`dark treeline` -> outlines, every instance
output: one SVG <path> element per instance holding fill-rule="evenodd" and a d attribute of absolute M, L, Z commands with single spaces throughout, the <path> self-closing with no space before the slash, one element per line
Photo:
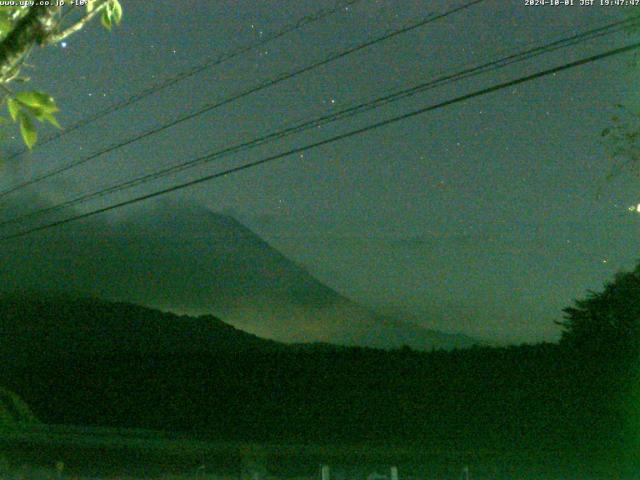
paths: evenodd
<path fill-rule="evenodd" d="M 422 353 L 407 351 L 387 352 L 355 348 L 273 352 L 253 351 L 189 355 L 140 356 L 59 356 L 3 370 L 3 382 L 21 395 L 43 422 L 120 426 L 185 431 L 222 439 L 273 441 L 367 441 L 412 440 L 450 447 L 560 447 L 593 446 L 618 428 L 621 417 L 610 395 L 617 390 L 617 380 L 607 368 L 592 370 L 554 344 L 505 348 L 481 348 L 451 352 Z"/>
<path fill-rule="evenodd" d="M 209 328 L 199 327 L 197 321 L 135 306 L 91 300 L 5 298 L 0 304 L 3 366 L 0 383 L 18 393 L 43 422 L 150 428 L 222 440 L 290 442 L 331 442 L 412 443 L 435 449 L 551 449 L 570 452 L 585 451 L 615 459 L 629 451 L 637 435 L 638 387 L 638 320 L 640 316 L 640 269 L 619 275 L 599 293 L 592 293 L 565 310 L 564 334 L 561 343 L 501 347 L 480 347 L 451 351 L 418 352 L 407 348 L 391 351 L 321 345 L 287 346 L 251 337 L 208 316 Z M 167 324 L 185 348 L 169 346 Z"/>

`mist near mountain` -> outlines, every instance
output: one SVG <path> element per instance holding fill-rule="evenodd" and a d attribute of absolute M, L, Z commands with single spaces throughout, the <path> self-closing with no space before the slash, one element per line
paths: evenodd
<path fill-rule="evenodd" d="M 118 217 L 93 217 L 5 242 L 0 250 L 0 290 L 6 292 L 29 290 L 67 292 L 117 301 L 132 302 L 169 311 L 199 315 L 211 314 L 240 329 L 262 337 L 290 343 L 320 342 L 388 348 L 404 346 L 420 349 L 467 347 L 478 342 L 469 337 L 426 329 L 395 316 L 382 316 L 357 304 L 320 282 L 299 265 L 289 259 L 231 216 L 213 212 L 201 206 L 161 202 L 149 207 L 135 208 Z M 9 218 L 21 210 L 30 211 L 47 204 L 38 198 L 24 198 L 3 213 Z M 59 218 L 64 218 L 66 212 L 58 212 Z"/>

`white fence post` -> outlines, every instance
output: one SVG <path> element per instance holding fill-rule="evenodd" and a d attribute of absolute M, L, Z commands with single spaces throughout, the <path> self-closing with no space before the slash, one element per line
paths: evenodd
<path fill-rule="evenodd" d="M 469 467 L 467 466 L 466 465 L 463 469 L 463 477 L 462 475 L 463 480 L 469 480 L 470 478 L 469 471 Z"/>
<path fill-rule="evenodd" d="M 391 470 L 390 480 L 399 480 L 398 473 L 398 469 L 396 466 L 392 466 L 390 470 Z"/>
<path fill-rule="evenodd" d="M 330 467 L 327 465 L 322 465 L 321 468 L 321 480 L 330 480 Z"/>

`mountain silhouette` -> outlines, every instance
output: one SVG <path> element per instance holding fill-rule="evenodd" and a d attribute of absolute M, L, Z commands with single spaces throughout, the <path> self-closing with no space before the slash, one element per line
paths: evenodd
<path fill-rule="evenodd" d="M 30 357 L 106 355 L 120 354 L 125 355 L 194 355 L 221 352 L 269 351 L 284 347 L 276 342 L 259 338 L 239 330 L 210 315 L 194 317 L 174 314 L 127 303 L 109 302 L 94 298 L 76 298 L 69 295 L 24 293 L 0 296 L 0 359 L 11 364 L 21 358 L 27 361 Z"/>
<path fill-rule="evenodd" d="M 97 217 L 6 242 L 0 252 L 0 288 L 6 292 L 33 290 L 68 292 L 116 301 L 131 302 L 170 311 L 196 315 L 213 314 L 231 325 L 264 338 L 291 343 L 321 342 L 387 348 L 395 348 L 404 345 L 419 349 L 468 347 L 479 342 L 467 336 L 438 332 L 401 319 L 380 316 L 320 282 L 301 266 L 292 261 L 232 217 L 213 212 L 203 207 L 166 204 L 135 210 L 121 218 L 107 220 Z"/>

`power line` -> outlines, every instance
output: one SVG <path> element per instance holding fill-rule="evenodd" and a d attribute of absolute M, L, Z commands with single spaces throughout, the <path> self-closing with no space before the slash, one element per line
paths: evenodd
<path fill-rule="evenodd" d="M 143 201 L 196 185 L 208 181 L 252 168 L 283 158 L 361 134 L 429 112 L 530 81 L 606 58 L 625 53 L 640 48 L 640 41 L 632 44 L 539 72 L 505 82 L 429 106 L 424 107 L 360 128 L 300 147 L 294 148 L 262 159 L 173 186 L 91 211 L 80 214 L 61 220 L 22 231 L 13 234 L 0 237 L 0 242 L 25 236 L 29 234 L 48 229 Z"/>
<path fill-rule="evenodd" d="M 417 94 L 433 88 L 492 71 L 545 54 L 590 40 L 619 32 L 638 21 L 640 17 L 610 23 L 600 27 L 557 40 L 479 65 L 469 67 L 458 72 L 440 77 L 391 94 L 326 115 L 226 148 L 198 158 L 95 191 L 58 204 L 40 209 L 0 222 L 0 227 L 5 226 L 73 206 L 170 175 L 218 159 L 313 128 L 347 118 Z"/>
<path fill-rule="evenodd" d="M 33 148 L 37 149 L 70 133 L 80 129 L 110 114 L 132 105 L 145 98 L 161 91 L 180 82 L 251 51 L 264 46 L 304 27 L 333 15 L 346 8 L 358 3 L 363 0 L 345 0 L 337 3 L 335 7 L 328 9 L 321 9 L 310 15 L 304 17 L 276 32 L 263 38 L 257 42 L 250 43 L 239 48 L 223 54 L 166 79 L 158 84 L 149 87 L 131 95 L 127 98 L 80 120 L 74 124 L 62 130 L 39 141 Z M 6 158 L 10 160 L 26 153 L 29 149 L 23 149 Z"/>
<path fill-rule="evenodd" d="M 106 154 L 161 132 L 181 123 L 228 104 L 257 92 L 308 72 L 362 50 L 413 30 L 471 7 L 486 0 L 473 0 L 460 6 L 451 9 L 437 15 L 432 14 L 419 21 L 406 26 L 334 54 L 322 60 L 277 77 L 212 104 L 208 104 L 195 112 L 181 116 L 176 119 L 99 151 L 89 156 L 55 169 L 9 188 L 0 193 L 0 199 L 21 189 L 77 167 Z"/>

